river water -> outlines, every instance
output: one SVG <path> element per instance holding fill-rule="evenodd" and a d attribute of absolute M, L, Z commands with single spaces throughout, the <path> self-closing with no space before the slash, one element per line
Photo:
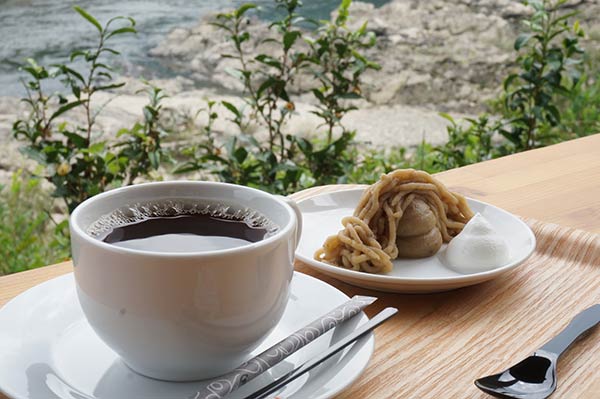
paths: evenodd
<path fill-rule="evenodd" d="M 122 55 L 117 62 L 120 73 L 148 78 L 161 78 L 173 76 L 173 72 L 148 55 L 148 51 L 155 46 L 175 27 L 193 26 L 203 14 L 221 9 L 234 7 L 245 1 L 241 0 L 216 1 L 212 0 L 86 0 L 81 1 L 53 0 L 0 0 L 0 95 L 20 95 L 24 92 L 18 78 L 24 75 L 17 69 L 28 58 L 33 58 L 39 63 L 47 65 L 66 61 L 70 51 L 91 44 L 97 35 L 96 29 L 71 9 L 74 4 L 84 8 L 102 23 L 117 15 L 132 16 L 137 22 L 138 35 L 116 36 L 112 47 L 121 51 Z M 313 18 L 327 18 L 331 11 L 339 4 L 339 0 L 305 0 L 300 12 L 305 16 Z M 268 19 L 274 15 L 274 2 L 270 0 L 254 0 L 262 8 L 258 16 Z M 378 5 L 384 4 L 388 0 L 367 1 Z"/>

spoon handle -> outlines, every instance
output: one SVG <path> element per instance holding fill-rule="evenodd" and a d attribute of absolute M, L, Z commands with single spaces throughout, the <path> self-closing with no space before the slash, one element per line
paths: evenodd
<path fill-rule="evenodd" d="M 600 322 L 600 304 L 595 304 L 575 316 L 568 326 L 555 337 L 548 342 L 540 349 L 557 355 L 557 357 L 561 355 L 577 338 Z"/>

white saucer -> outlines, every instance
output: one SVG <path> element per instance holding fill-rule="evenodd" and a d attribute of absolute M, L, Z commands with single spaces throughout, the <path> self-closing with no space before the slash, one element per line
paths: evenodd
<path fill-rule="evenodd" d="M 23 293 L 6 304 L 0 311 L 0 390 L 10 398 L 43 399 L 81 399 L 85 398 L 104 399 L 188 399 L 202 386 L 202 382 L 173 383 L 146 378 L 130 370 L 95 334 L 85 319 L 76 296 L 73 274 L 68 274 L 43 283 Z M 282 398 L 290 399 L 329 398 L 342 390 L 354 381 L 366 367 L 374 349 L 374 336 L 370 334 L 292 383 L 277 394 Z M 292 282 L 291 297 L 281 322 L 256 351 L 258 353 L 347 300 L 347 296 L 335 288 L 315 278 L 296 272 Z M 363 314 L 358 318 L 353 319 L 322 336 L 266 373 L 236 391 L 230 398 L 243 397 L 326 349 L 333 342 L 338 340 L 369 319 Z"/>
<path fill-rule="evenodd" d="M 327 237 L 335 234 L 342 228 L 341 221 L 343 217 L 352 215 L 364 189 L 360 188 L 323 194 L 302 200 L 298 204 L 303 215 L 303 233 L 296 254 L 297 258 L 308 265 L 328 275 L 353 285 L 382 291 L 404 293 L 420 293 L 439 292 L 476 284 L 492 279 L 518 266 L 535 250 L 536 241 L 533 232 L 521 219 L 497 207 L 472 199 L 467 199 L 472 210 L 482 214 L 508 242 L 511 258 L 509 263 L 503 266 L 489 271 L 471 274 L 461 274 L 447 267 L 444 260 L 445 244 L 435 256 L 421 259 L 398 259 L 393 261 L 394 269 L 388 274 L 371 274 L 342 268 L 314 260 L 313 254 L 324 242 Z"/>

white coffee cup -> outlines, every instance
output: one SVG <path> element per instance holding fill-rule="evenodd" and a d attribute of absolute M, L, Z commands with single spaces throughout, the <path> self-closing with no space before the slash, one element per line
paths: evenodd
<path fill-rule="evenodd" d="M 118 354 L 129 367 L 140 374 L 159 379 L 181 381 L 211 378 L 224 373 L 242 363 L 278 323 L 287 304 L 295 250 L 301 230 L 301 214 L 293 201 L 248 187 L 212 182 L 175 181 L 142 184 L 115 189 L 95 196 L 85 201 L 74 210 L 70 219 L 71 238 L 77 293 L 88 322 L 101 339 Z M 257 242 L 230 249 L 184 253 L 156 252 L 124 248 L 103 242 L 88 233 L 88 227 L 102 216 L 124 206 L 167 198 L 192 199 L 201 201 L 234 203 L 259 212 L 280 227 L 275 234 Z"/>

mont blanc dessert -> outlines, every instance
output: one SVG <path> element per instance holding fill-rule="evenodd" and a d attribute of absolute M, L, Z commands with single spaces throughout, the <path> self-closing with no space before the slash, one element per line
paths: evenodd
<path fill-rule="evenodd" d="M 389 273 L 393 267 L 392 261 L 397 258 L 422 258 L 431 256 L 437 253 L 443 244 L 449 242 L 460 233 L 473 214 L 464 197 L 459 194 L 451 192 L 440 182 L 426 172 L 412 169 L 399 169 L 382 176 L 380 180 L 365 190 L 352 216 L 344 217 L 341 222 L 344 228 L 335 235 L 328 237 L 321 248 L 317 250 L 314 256 L 316 260 L 349 269 L 371 273 Z"/>

